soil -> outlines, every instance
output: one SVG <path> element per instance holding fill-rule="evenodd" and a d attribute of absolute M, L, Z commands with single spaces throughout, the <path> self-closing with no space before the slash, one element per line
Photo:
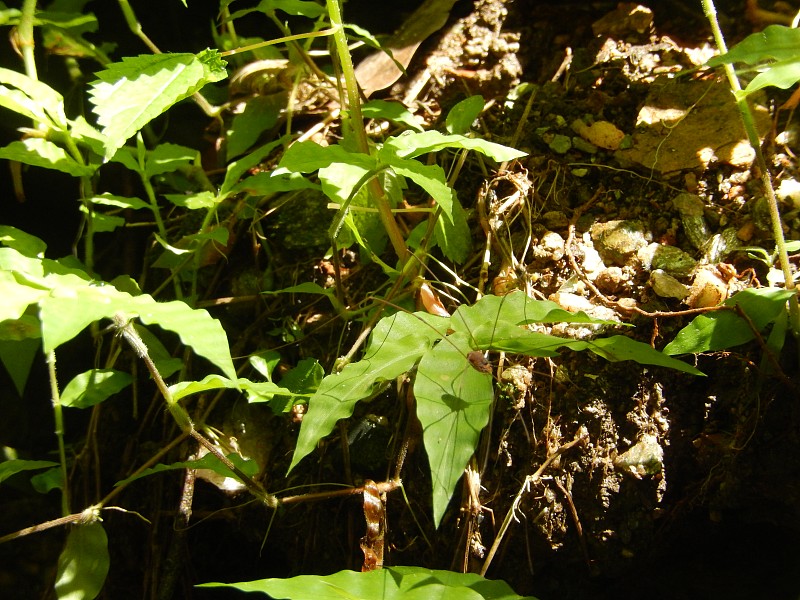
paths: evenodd
<path fill-rule="evenodd" d="M 521 0 L 461 0 L 443 29 L 421 44 L 402 79 L 372 96 L 402 99 L 434 127 L 459 100 L 478 93 L 489 102 L 476 130 L 480 136 L 526 150 L 529 156 L 498 168 L 468 160 L 456 184 L 459 199 L 472 216 L 473 256 L 458 272 L 474 301 L 486 248 L 491 258 L 486 293 L 519 288 L 577 310 L 635 325 L 631 336 L 662 349 L 691 318 L 686 309 L 712 306 L 743 287 L 768 285 L 769 268 L 742 248 L 758 246 L 773 252 L 769 222 L 733 101 L 718 75 L 696 69 L 709 57 L 709 30 L 698 2 L 676 1 L 633 3 Z M 492 429 L 484 441 L 486 464 L 474 489 L 483 507 L 469 513 L 467 487 L 454 499 L 438 530 L 431 524 L 430 479 L 422 445 L 411 448 L 402 473 L 407 499 L 395 491 L 387 499 L 386 564 L 479 571 L 499 538 L 486 577 L 506 580 L 517 593 L 547 600 L 582 598 L 797 598 L 800 520 L 800 419 L 796 344 L 790 338 L 780 358 L 784 379 L 760 371 L 761 349 L 754 343 L 690 358 L 705 378 L 628 363 L 610 363 L 587 353 L 568 353 L 551 360 L 489 355 L 494 374 L 519 367 L 523 383 L 498 396 Z M 123 492 L 116 503 L 149 518 L 150 524 L 125 513 L 104 516 L 113 562 L 106 597 L 221 597 L 190 586 L 205 581 L 239 581 L 361 568 L 364 515 L 356 498 L 294 504 L 274 513 L 198 479 L 189 527 L 176 516 L 182 478 L 163 475 Z M 396 445 L 407 419 L 404 398 L 389 390 L 355 412 L 349 431 L 369 417 L 362 440 L 351 437 L 349 468 L 343 465 L 340 430 L 287 478 L 286 473 L 299 425 L 289 417 L 226 397 L 210 419 L 259 457 L 270 491 L 327 483 L 384 479 L 397 457 Z M 360 323 L 342 324 L 323 302 L 278 295 L 209 309 L 225 323 L 236 356 L 272 347 L 281 351 L 281 368 L 314 356 L 328 369 L 360 334 Z M 273 290 L 310 280 L 329 286 L 331 271 L 324 239 L 298 240 L 309 227 L 289 212 L 268 221 L 270 269 L 253 260 L 245 225 L 225 265 L 208 266 L 208 297 L 251 297 L 270 277 Z M 96 443 L 104 460 L 100 489 L 107 489 L 171 438 L 155 401 L 136 423 L 125 399 L 104 403 Z M 3 562 L 0 596 L 28 598 L 43 594 L 59 549 L 58 532 L 0 546 Z M 777 110 L 790 92 L 756 98 L 758 120 L 776 183 L 793 178 L 797 121 L 792 111 Z M 16 488 L 7 502 L 2 531 L 12 531 L 59 509 Z M 343 256 L 348 294 L 356 304 L 383 282 L 379 269 L 350 252 Z M 764 25 L 746 20 L 742 1 L 717 6 L 731 44 Z M 790 205 L 783 218 L 788 239 L 800 239 L 800 219 Z M 350 0 L 344 10 L 369 22 L 371 8 Z M 325 205 L 309 197 L 302 214 L 325 215 Z M 575 439 L 580 439 L 533 479 L 541 464 Z M 110 242 L 105 259 L 108 270 L 118 249 Z M 188 444 L 175 450 L 175 461 L 191 452 Z M 387 30 L 404 18 L 374 22 Z M 444 270 L 433 274 L 445 282 L 454 280 Z M 412 188 L 409 201 L 425 200 Z"/>

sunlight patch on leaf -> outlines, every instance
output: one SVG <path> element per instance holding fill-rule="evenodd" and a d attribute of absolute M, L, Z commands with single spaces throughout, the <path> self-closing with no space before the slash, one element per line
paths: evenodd
<path fill-rule="evenodd" d="M 206 588 L 229 587 L 245 592 L 258 592 L 277 598 L 285 598 L 291 600 L 304 600 L 311 598 L 318 600 L 373 600 L 377 598 L 384 600 L 537 600 L 531 596 L 522 597 L 516 594 L 505 582 L 488 580 L 476 574 L 427 569 L 414 566 L 390 567 L 365 572 L 343 571 L 326 576 L 312 575 L 302 575 L 286 579 L 275 578 L 235 583 L 208 583 L 197 586 Z"/>
<path fill-rule="evenodd" d="M 65 387 L 61 395 L 61 405 L 76 408 L 87 408 L 100 403 L 117 393 L 132 383 L 132 378 L 130 374 L 112 369 L 92 369 L 74 377 Z"/>
<path fill-rule="evenodd" d="M 499 144 L 476 138 L 469 138 L 462 135 L 448 134 L 443 134 L 437 131 L 430 130 L 421 133 L 411 132 L 404 132 L 392 138 L 386 142 L 386 146 L 391 148 L 397 155 L 403 158 L 412 158 L 435 151 L 446 149 L 465 149 L 477 151 L 499 162 L 507 161 L 526 156 L 527 153 Z"/>
<path fill-rule="evenodd" d="M 227 77 L 225 63 L 214 50 L 206 50 L 196 55 L 188 53 L 176 54 L 145 55 L 124 58 L 121 62 L 111 64 L 97 74 L 98 80 L 90 85 L 90 98 L 103 133 L 107 138 L 104 158 L 110 159 L 122 145 L 148 123 L 178 102 L 190 96 L 208 83 L 219 81 Z"/>
<path fill-rule="evenodd" d="M 59 600 L 89 600 L 95 598 L 103 587 L 110 565 L 107 535 L 101 523 L 95 522 L 85 525 L 79 525 L 70 529 L 65 547 L 59 558 L 55 586 L 56 594 Z"/>
<path fill-rule="evenodd" d="M 0 149 L 0 158 L 16 161 L 33 166 L 56 170 L 78 177 L 91 175 L 95 171 L 95 167 L 81 164 L 70 156 L 65 150 L 50 141 L 40 138 L 28 138 L 21 141 L 15 141 Z"/>

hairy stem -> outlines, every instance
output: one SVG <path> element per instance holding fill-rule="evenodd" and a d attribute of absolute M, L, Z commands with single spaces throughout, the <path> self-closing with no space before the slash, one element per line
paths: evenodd
<path fill-rule="evenodd" d="M 784 276 L 786 289 L 792 290 L 796 288 L 788 256 L 782 225 L 778 203 L 764 156 L 762 151 L 759 137 L 747 99 L 742 97 L 736 101 L 748 139 L 755 153 L 762 184 L 766 197 L 769 210 L 773 236 L 775 240 L 780 266 Z M 704 12 L 711 26 L 716 45 L 721 54 L 727 53 L 727 46 L 717 18 L 717 14 L 713 0 L 701 0 Z M 800 337 L 800 310 L 796 294 L 790 298 L 789 304 L 790 310 L 790 327 L 795 337 Z M 729 84 L 734 93 L 743 91 L 732 64 L 726 63 L 724 67 Z"/>

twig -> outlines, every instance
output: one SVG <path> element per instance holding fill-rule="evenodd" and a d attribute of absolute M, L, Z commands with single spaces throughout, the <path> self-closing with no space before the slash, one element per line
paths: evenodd
<path fill-rule="evenodd" d="M 133 327 L 127 315 L 118 311 L 114 316 L 114 325 L 122 336 L 131 346 L 137 355 L 144 361 L 165 401 L 168 409 L 182 431 L 192 437 L 231 470 L 252 494 L 270 508 L 277 508 L 278 500 L 272 495 L 267 493 L 258 482 L 249 477 L 223 454 L 220 449 L 208 440 L 196 430 L 192 421 L 185 409 L 174 399 L 156 366 L 149 355 L 148 349 L 139 335 Z"/>
<path fill-rule="evenodd" d="M 515 514 L 521 501 L 523 493 L 529 490 L 531 485 L 538 482 L 544 472 L 554 460 L 575 446 L 584 443 L 588 436 L 588 432 L 583 428 L 574 440 L 562 445 L 545 460 L 535 473 L 526 477 L 519 491 L 515 497 L 505 517 L 498 533 L 487 555 L 481 570 L 480 575 L 484 577 L 510 525 L 512 520 L 516 520 Z"/>
<path fill-rule="evenodd" d="M 571 492 L 554 476 L 553 481 L 565 497 L 566 500 L 569 507 L 569 511 L 576 529 L 580 545 L 587 567 L 591 567 L 591 562 L 588 553 L 588 549 L 582 527 L 575 505 L 573 501 Z"/>

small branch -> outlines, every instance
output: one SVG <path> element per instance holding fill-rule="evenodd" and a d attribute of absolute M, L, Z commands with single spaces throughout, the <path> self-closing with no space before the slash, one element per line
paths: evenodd
<path fill-rule="evenodd" d="M 787 290 L 795 290 L 794 276 L 792 272 L 784 236 L 778 203 L 772 183 L 769 170 L 761 148 L 760 138 L 756 129 L 755 122 L 746 97 L 739 96 L 736 101 L 748 140 L 755 153 L 757 163 L 764 192 L 766 197 L 769 210 L 773 236 L 775 240 L 779 261 L 784 277 L 784 284 Z M 704 12 L 710 24 L 716 45 L 721 54 L 727 53 L 727 46 L 717 18 L 717 14 L 713 0 L 701 0 Z M 790 327 L 795 338 L 800 338 L 800 307 L 796 294 L 789 299 Z M 742 88 L 732 63 L 724 63 L 724 70 L 731 89 L 735 94 L 742 92 Z"/>
<path fill-rule="evenodd" d="M 257 499 L 270 508 L 277 508 L 278 500 L 272 495 L 267 493 L 262 486 L 244 473 L 223 454 L 220 449 L 208 440 L 196 430 L 190 417 L 184 408 L 178 402 L 174 400 L 167 386 L 149 355 L 146 345 L 133 327 L 127 316 L 119 311 L 114 316 L 114 325 L 135 352 L 145 363 L 167 404 L 168 409 L 182 431 L 192 437 L 225 465 Z"/>
<path fill-rule="evenodd" d="M 498 533 L 487 555 L 481 570 L 480 575 L 484 577 L 510 525 L 512 520 L 516 520 L 515 514 L 518 508 L 524 493 L 530 490 L 531 485 L 537 483 L 545 471 L 550 465 L 555 460 L 567 451 L 579 444 L 584 443 L 588 437 L 588 431 L 582 430 L 575 439 L 561 446 L 544 461 L 534 474 L 527 476 L 520 489 L 513 501 L 506 515 Z"/>

